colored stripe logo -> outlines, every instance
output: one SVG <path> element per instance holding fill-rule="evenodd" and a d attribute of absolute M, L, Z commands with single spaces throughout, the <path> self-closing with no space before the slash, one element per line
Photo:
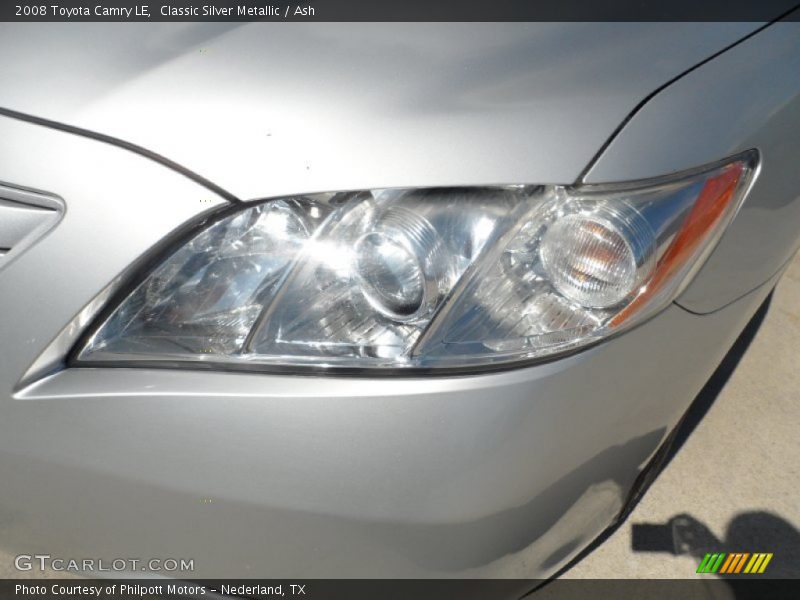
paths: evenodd
<path fill-rule="evenodd" d="M 706 553 L 695 573 L 708 574 L 759 574 L 764 573 L 773 556 L 773 553 Z"/>

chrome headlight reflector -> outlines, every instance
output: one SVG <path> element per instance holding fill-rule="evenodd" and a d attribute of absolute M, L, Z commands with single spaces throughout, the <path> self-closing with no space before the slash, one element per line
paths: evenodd
<path fill-rule="evenodd" d="M 512 186 L 508 187 L 382 190 L 295 196 L 252 203 L 233 213 L 227 212 L 173 250 L 100 320 L 78 351 L 77 362 L 203 362 L 229 365 L 304 366 L 331 368 L 456 368 L 511 363 L 547 357 L 593 343 L 639 323 L 674 299 L 698 269 L 741 204 L 753 178 L 758 154 L 752 151 L 719 164 L 656 180 L 606 186 Z"/>

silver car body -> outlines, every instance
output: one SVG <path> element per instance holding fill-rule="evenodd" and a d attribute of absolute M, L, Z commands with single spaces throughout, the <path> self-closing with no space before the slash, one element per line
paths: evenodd
<path fill-rule="evenodd" d="M 760 23 L 390 24 L 251 24 L 235 27 L 212 24 L 20 24 L 0 29 L 0 184 L 0 197 L 12 202 L 16 187 L 49 197 L 52 222 L 0 259 L 0 542 L 8 551 L 82 557 L 176 556 L 194 558 L 194 577 L 546 577 L 554 574 L 616 519 L 637 479 L 772 287 L 798 244 L 800 217 L 800 22 Z M 64 358 L 93 315 L 138 260 L 172 231 L 232 198 L 244 200 L 318 191 L 395 187 L 632 181 L 699 166 L 755 147 L 761 154 L 759 173 L 745 204 L 690 287 L 659 315 L 623 335 L 562 359 L 520 369 L 458 377 L 332 377 L 135 368 L 65 368 Z"/>

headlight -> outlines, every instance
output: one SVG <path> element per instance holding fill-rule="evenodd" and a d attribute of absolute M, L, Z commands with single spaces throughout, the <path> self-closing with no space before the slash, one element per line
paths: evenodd
<path fill-rule="evenodd" d="M 491 188 L 384 190 L 306 195 L 267 200 L 220 213 L 212 223 L 182 242 L 108 311 L 79 349 L 78 362 L 160 361 L 234 365 L 312 366 L 330 368 L 402 368 L 476 367 L 541 358 L 591 344 L 639 323 L 674 299 L 706 257 L 743 200 L 753 175 L 758 155 L 754 150 L 720 164 L 656 180 L 609 186 L 516 186 Z"/>

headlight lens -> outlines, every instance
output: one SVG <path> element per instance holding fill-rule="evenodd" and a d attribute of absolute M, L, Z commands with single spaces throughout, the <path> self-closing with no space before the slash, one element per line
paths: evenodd
<path fill-rule="evenodd" d="M 301 196 L 263 201 L 226 215 L 179 245 L 102 319 L 79 351 L 78 361 L 200 361 L 233 365 L 312 366 L 330 368 L 427 368 L 477 366 L 538 358 L 587 345 L 638 323 L 673 299 L 700 265 L 738 208 L 751 181 L 758 155 L 749 152 L 717 165 L 658 180 L 611 186 L 524 186 L 459 189 L 388 190 Z"/>

